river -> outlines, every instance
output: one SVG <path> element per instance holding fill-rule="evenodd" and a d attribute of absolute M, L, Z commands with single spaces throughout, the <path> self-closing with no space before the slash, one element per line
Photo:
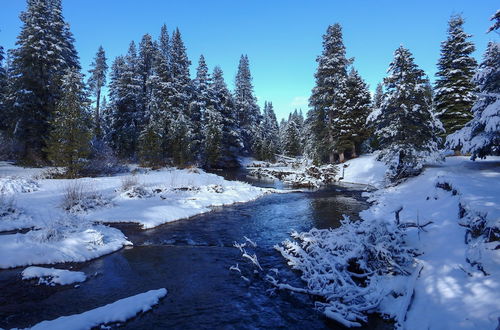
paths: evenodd
<path fill-rule="evenodd" d="M 326 228 L 338 226 L 342 213 L 356 218 L 359 212 L 368 206 L 361 196 L 363 187 L 331 186 L 314 191 L 267 195 L 252 202 L 219 208 L 209 213 L 170 223 L 148 230 L 142 230 L 132 224 L 116 224 L 135 245 L 86 263 L 55 265 L 63 268 L 83 271 L 91 277 L 77 288 L 72 286 L 56 287 L 36 286 L 33 282 L 21 281 L 21 268 L 0 271 L 0 328 L 27 327 L 40 321 L 83 312 L 144 291 L 165 287 L 169 294 L 152 310 L 121 325 L 126 329 L 233 329 L 278 328 L 342 328 L 314 310 L 314 301 L 305 295 L 282 292 L 273 295 L 268 291 L 270 287 L 259 274 L 253 274 L 250 266 L 242 259 L 239 251 L 233 247 L 233 242 L 244 242 L 244 235 L 258 243 L 256 252 L 264 269 L 280 268 L 282 278 L 295 285 L 301 285 L 299 274 L 290 271 L 279 254 L 272 246 L 288 238 L 291 230 L 304 231 L 313 227 Z M 281 187 L 281 183 L 269 183 L 249 180 L 242 171 L 221 173 L 227 178 L 244 180 L 255 185 Z M 228 269 L 237 263 L 250 281 L 243 280 L 237 272 Z M 378 321 L 374 321 L 369 328 L 379 327 Z"/>

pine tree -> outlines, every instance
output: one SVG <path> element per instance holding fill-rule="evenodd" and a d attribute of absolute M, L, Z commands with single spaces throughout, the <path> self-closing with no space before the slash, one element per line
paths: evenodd
<path fill-rule="evenodd" d="M 142 166 L 157 168 L 164 164 L 165 160 L 163 147 L 164 135 L 164 129 L 159 110 L 154 106 L 152 106 L 147 124 L 145 126 L 141 132 L 139 139 L 138 153 L 140 162 Z"/>
<path fill-rule="evenodd" d="M 290 114 L 287 122 L 284 129 L 283 140 L 283 151 L 285 155 L 292 157 L 298 156 L 302 154 L 301 139 L 301 131 L 299 117 L 296 109 L 294 112 Z"/>
<path fill-rule="evenodd" d="M 274 160 L 276 155 L 279 151 L 279 129 L 278 124 L 272 103 L 266 101 L 264 105 L 264 109 L 259 131 L 259 135 L 254 139 L 254 144 L 253 148 L 254 152 L 259 160 Z"/>
<path fill-rule="evenodd" d="M 228 89 L 223 77 L 223 73 L 220 67 L 216 66 L 213 71 L 212 76 L 212 83 L 210 86 L 215 102 L 215 108 L 222 118 L 222 126 L 221 153 L 218 162 L 220 167 L 236 167 L 239 165 L 238 161 L 238 157 L 243 147 L 243 143 L 241 139 L 238 127 L 233 97 Z"/>
<path fill-rule="evenodd" d="M 341 154 L 345 151 L 350 151 L 351 157 L 356 157 L 361 143 L 368 137 L 368 129 L 366 123 L 367 118 L 371 110 L 371 97 L 367 85 L 363 80 L 355 69 L 351 69 L 347 78 L 345 88 L 345 103 L 342 110 L 339 114 L 336 125 L 337 130 L 336 134 L 335 148 L 337 152 Z"/>
<path fill-rule="evenodd" d="M 383 91 L 383 87 L 382 83 L 378 83 L 376 87 L 375 93 L 373 97 L 373 108 L 378 109 L 381 107 L 383 100 L 384 95 Z"/>
<path fill-rule="evenodd" d="M 156 45 L 153 41 L 151 35 L 145 34 L 142 38 L 139 47 L 139 51 L 137 61 L 137 71 L 140 87 L 140 92 L 137 98 L 138 112 L 137 116 L 142 119 L 138 128 L 141 131 L 144 126 L 149 116 L 152 94 L 152 83 L 151 79 L 154 74 L 154 65 L 158 50 Z"/>
<path fill-rule="evenodd" d="M 6 104 L 7 100 L 7 89 L 8 85 L 7 72 L 4 66 L 4 50 L 2 46 L 0 46 L 0 131 L 6 130 L 9 120 L 7 113 L 7 108 Z"/>
<path fill-rule="evenodd" d="M 189 104 L 192 96 L 192 88 L 189 70 L 190 62 L 187 56 L 186 50 L 179 29 L 176 29 L 173 34 L 171 43 L 170 62 L 170 72 L 171 80 L 168 92 L 169 116 L 172 120 L 171 127 L 168 138 L 169 144 L 169 150 L 171 150 L 175 165 L 184 165 L 193 159 L 191 152 L 192 124 L 189 111 Z"/>
<path fill-rule="evenodd" d="M 241 136 L 244 146 L 244 152 L 249 154 L 253 152 L 252 147 L 254 143 L 253 137 L 257 135 L 258 124 L 260 121 L 260 110 L 256 102 L 253 89 L 252 78 L 250 71 L 248 58 L 246 55 L 242 55 L 239 62 L 238 69 L 235 79 L 235 83 L 234 98 L 238 124 L 241 131 Z"/>
<path fill-rule="evenodd" d="M 224 126 L 223 125 L 223 120 L 221 114 L 215 109 L 213 105 L 209 105 L 206 109 L 204 114 L 203 137 L 204 135 L 203 142 L 204 156 L 205 160 L 204 162 L 206 167 L 210 168 L 214 167 L 218 167 L 223 148 L 222 143 Z"/>
<path fill-rule="evenodd" d="M 326 34 L 323 37 L 323 53 L 317 58 L 318 66 L 315 76 L 316 80 L 316 85 L 313 90 L 309 102 L 312 109 L 311 118 L 312 123 L 311 127 L 314 138 L 314 145 L 317 150 L 314 153 L 318 161 L 323 162 L 327 161 L 334 162 L 336 152 L 342 159 L 343 155 L 343 149 L 335 150 L 342 145 L 336 145 L 337 137 L 341 130 L 338 119 L 345 108 L 346 97 L 347 67 L 351 64 L 352 60 L 347 58 L 342 37 L 342 29 L 339 24 L 335 24 L 328 27 Z"/>
<path fill-rule="evenodd" d="M 207 147 L 207 144 L 202 141 L 208 138 L 204 133 L 209 131 L 201 129 L 206 127 L 209 123 L 214 123 L 215 114 L 208 115 L 207 112 L 209 107 L 213 113 L 215 100 L 210 86 L 211 80 L 204 57 L 201 55 L 199 59 L 196 76 L 193 82 L 193 91 L 192 95 L 193 99 L 191 102 L 189 112 L 192 125 L 192 137 L 191 148 L 196 153 L 195 157 L 199 160 L 203 157 L 206 157 L 206 153 L 202 151 L 202 144 Z"/>
<path fill-rule="evenodd" d="M 500 29 L 500 10 L 497 10 L 495 14 L 492 16 L 490 20 L 494 22 L 492 26 L 490 26 L 487 32 L 489 33 L 490 32 L 495 31 L 499 29 Z"/>
<path fill-rule="evenodd" d="M 375 133 L 382 149 L 378 159 L 384 160 L 389 166 L 389 171 L 388 175 L 391 180 L 395 181 L 405 177 L 418 174 L 425 163 L 434 161 L 439 158 L 438 147 L 439 139 L 437 135 L 442 127 L 432 113 L 425 92 L 426 79 L 424 73 L 415 63 L 412 55 L 409 50 L 401 46 L 395 51 L 393 60 L 388 71 L 389 75 L 384 79 L 384 87 L 386 94 L 381 109 L 381 113 L 377 121 L 377 128 Z"/>
<path fill-rule="evenodd" d="M 63 166 L 67 168 L 67 176 L 71 178 L 77 177 L 85 164 L 84 159 L 90 154 L 91 122 L 89 112 L 89 106 L 90 102 L 86 94 L 82 76 L 77 69 L 68 69 L 62 81 L 62 86 L 64 93 L 58 102 L 56 107 L 56 111 L 52 120 L 50 133 L 47 143 L 46 151 L 48 155 L 48 159 L 56 166 Z"/>
<path fill-rule="evenodd" d="M 97 138 L 102 138 L 102 126 L 101 121 L 100 108 L 101 92 L 106 83 L 106 75 L 108 68 L 106 61 L 105 51 L 102 46 L 100 46 L 93 61 L 91 65 L 91 69 L 89 70 L 90 76 L 88 80 L 88 85 L 90 90 L 95 98 L 96 105 L 95 110 L 95 122 L 94 126 L 95 130 L 95 134 Z"/>
<path fill-rule="evenodd" d="M 9 107 L 15 116 L 14 120 L 13 131 L 23 146 L 22 157 L 26 162 L 35 163 L 44 157 L 42 150 L 45 144 L 44 139 L 49 128 L 49 122 L 55 110 L 55 105 L 62 95 L 61 80 L 66 69 L 71 68 L 79 69 L 78 57 L 73 44 L 73 38 L 69 29 L 62 16 L 60 0 L 29 0 L 27 10 L 20 15 L 23 25 L 16 42 L 17 48 L 12 51 L 12 61 L 9 75 L 13 77 L 9 90 Z"/>
<path fill-rule="evenodd" d="M 472 36 L 464 32 L 463 27 L 464 21 L 461 16 L 452 16 L 449 22 L 448 37 L 441 45 L 441 56 L 438 62 L 438 68 L 435 93 L 435 110 L 445 129 L 445 135 L 451 134 L 464 126 L 468 121 L 472 119 L 472 114 L 470 110 L 474 102 L 474 92 L 475 86 L 471 81 L 477 64 L 475 60 L 471 55 L 474 52 L 475 48 L 472 42 L 467 40 Z"/>
<path fill-rule="evenodd" d="M 113 115 L 112 126 L 112 145 L 119 156 L 123 158 L 130 158 L 135 156 L 138 138 L 141 131 L 140 128 L 145 120 L 139 110 L 137 97 L 141 92 L 140 78 L 137 73 L 137 55 L 135 43 L 131 42 L 128 53 L 125 57 L 121 56 L 117 57 L 113 63 L 111 72 L 110 93 L 109 93 Z"/>
<path fill-rule="evenodd" d="M 477 72 L 474 77 L 474 81 L 477 85 L 479 90 L 477 99 L 472 109 L 474 117 L 465 127 L 447 137 L 447 146 L 452 149 L 459 148 L 464 153 L 471 153 L 474 160 L 477 157 L 483 158 L 487 155 L 495 155 L 500 154 L 500 43 L 489 42 L 486 52 Z"/>

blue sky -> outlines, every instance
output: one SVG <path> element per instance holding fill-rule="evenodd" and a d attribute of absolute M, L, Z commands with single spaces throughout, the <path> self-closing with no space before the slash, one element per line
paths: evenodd
<path fill-rule="evenodd" d="M 99 45 L 103 45 L 110 61 L 116 56 L 125 53 L 131 40 L 139 41 L 143 34 L 149 33 L 156 37 L 162 24 L 166 23 L 170 32 L 176 27 L 180 29 L 193 65 L 191 69 L 193 74 L 200 54 L 204 54 L 209 66 L 220 65 L 225 73 L 226 79 L 231 88 L 240 55 L 244 53 L 249 56 L 256 94 L 261 105 L 267 100 L 272 101 L 279 117 L 284 117 L 295 108 L 307 109 L 307 99 L 314 84 L 315 59 L 321 52 L 322 35 L 329 24 L 339 22 L 343 27 L 348 56 L 355 57 L 354 64 L 373 91 L 375 86 L 384 76 L 394 50 L 402 43 L 414 53 L 417 63 L 433 78 L 439 53 L 440 42 L 446 38 L 447 22 L 451 14 L 462 13 L 466 21 L 465 30 L 472 35 L 477 47 L 475 55 L 479 60 L 488 40 L 498 38 L 498 34 L 484 34 L 490 24 L 489 19 L 500 6 L 498 0 L 408 1 L 391 1 L 387 0 L 369 1 L 305 1 L 285 0 L 249 1 L 225 0 L 221 1 L 105 0 L 63 0 L 64 14 L 76 38 L 76 45 L 85 73 Z M 1 5 L 0 18 L 0 44 L 7 48 L 12 48 L 20 28 L 19 14 L 25 7 L 25 0 L 4 0 Z"/>

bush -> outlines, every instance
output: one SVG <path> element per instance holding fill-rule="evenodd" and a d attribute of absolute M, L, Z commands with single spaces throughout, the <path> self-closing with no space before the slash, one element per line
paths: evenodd
<path fill-rule="evenodd" d="M 111 148 L 102 140 L 93 139 L 91 142 L 91 150 L 88 161 L 83 168 L 81 172 L 82 176 L 99 176 L 112 175 L 118 173 L 122 173 L 127 171 L 127 167 L 120 165 L 118 159 Z"/>
<path fill-rule="evenodd" d="M 103 196 L 90 186 L 82 181 L 74 180 L 69 183 L 64 190 L 63 199 L 61 203 L 61 207 L 66 211 L 70 213 L 79 213 L 84 212 L 101 207 L 106 206 L 110 204 L 109 200 L 104 198 Z"/>

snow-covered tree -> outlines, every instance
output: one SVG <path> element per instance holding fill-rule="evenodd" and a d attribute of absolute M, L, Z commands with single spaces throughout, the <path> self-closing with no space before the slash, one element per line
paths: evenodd
<path fill-rule="evenodd" d="M 207 168 L 218 167 L 220 158 L 222 154 L 223 148 L 222 142 L 224 125 L 223 124 L 223 118 L 213 105 L 209 105 L 205 110 L 203 122 L 203 140 L 204 160 L 204 164 Z"/>
<path fill-rule="evenodd" d="M 90 90 L 95 98 L 95 125 L 94 123 L 95 130 L 95 134 L 99 139 L 102 135 L 102 128 L 100 110 L 101 92 L 106 83 L 106 76 L 108 68 L 106 61 L 105 51 L 102 46 L 100 46 L 93 61 L 91 65 L 91 69 L 89 70 L 90 76 L 88 80 L 88 85 Z"/>
<path fill-rule="evenodd" d="M 497 10 L 495 14 L 492 16 L 490 20 L 493 21 L 493 25 L 489 27 L 488 31 L 487 31 L 488 33 L 500 29 L 500 10 Z"/>
<path fill-rule="evenodd" d="M 73 44 L 73 37 L 62 15 L 61 0 L 29 0 L 27 8 L 20 16 L 23 24 L 16 43 L 17 48 L 11 52 L 12 58 L 9 75 L 12 79 L 9 89 L 9 107 L 15 116 L 12 128 L 13 132 L 23 145 L 22 158 L 31 163 L 36 162 L 44 156 L 42 150 L 45 145 L 46 132 L 50 129 L 49 121 L 55 110 L 55 105 L 62 95 L 61 80 L 66 68 L 80 68 L 76 51 Z"/>
<path fill-rule="evenodd" d="M 144 119 L 139 110 L 138 99 L 137 99 L 141 92 L 141 85 L 140 78 L 137 73 L 137 53 L 135 43 L 132 41 L 126 56 L 120 56 L 116 58 L 112 66 L 111 74 L 110 89 L 109 93 L 113 115 L 112 126 L 112 145 L 119 156 L 123 158 L 129 158 L 135 156 L 137 141 L 141 131 L 140 128 L 143 123 Z"/>
<path fill-rule="evenodd" d="M 272 103 L 266 101 L 264 105 L 263 114 L 258 133 L 258 136 L 255 137 L 253 147 L 254 153 L 257 159 L 264 160 L 274 160 L 275 156 L 279 150 L 279 129 L 278 124 Z"/>
<path fill-rule="evenodd" d="M 345 103 L 342 110 L 338 113 L 338 117 L 336 118 L 335 149 L 339 156 L 341 161 L 343 161 L 343 155 L 345 151 L 350 152 L 351 157 L 356 157 L 357 153 L 356 149 L 359 149 L 360 144 L 367 138 L 368 131 L 366 123 L 367 118 L 371 110 L 371 97 L 367 85 L 355 69 L 351 69 L 348 75 L 345 85 Z"/>
<path fill-rule="evenodd" d="M 437 135 L 442 128 L 440 123 L 433 115 L 425 93 L 426 79 L 424 73 L 414 62 L 413 56 L 408 49 L 401 46 L 394 52 L 394 58 L 388 69 L 388 75 L 384 80 L 384 88 L 386 93 L 377 122 L 375 134 L 382 150 L 378 158 L 384 160 L 389 166 L 388 177 L 394 181 L 420 173 L 425 163 L 434 161 L 440 158 L 438 150 L 439 139 Z"/>
<path fill-rule="evenodd" d="M 153 76 L 153 72 L 156 56 L 158 51 L 157 46 L 153 41 L 151 35 L 145 34 L 142 38 L 139 47 L 137 62 L 137 72 L 140 82 L 141 89 L 138 98 L 138 102 L 139 112 L 138 116 L 144 119 L 139 127 L 140 131 L 144 126 L 144 124 L 149 116 L 149 112 L 151 103 L 152 91 L 151 77 Z"/>
<path fill-rule="evenodd" d="M 474 44 L 468 39 L 472 36 L 464 32 L 463 28 L 464 20 L 460 15 L 452 16 L 449 22 L 448 35 L 447 39 L 441 45 L 441 54 L 438 64 L 437 78 L 435 85 L 435 110 L 445 129 L 445 135 L 451 134 L 464 126 L 472 117 L 471 108 L 475 100 L 474 92 L 475 86 L 471 80 L 477 65 L 476 61 L 471 55 L 475 49 Z"/>
<path fill-rule="evenodd" d="M 190 149 L 192 136 L 191 135 L 191 123 L 189 119 L 185 114 L 181 112 L 174 120 L 171 125 L 170 130 L 170 146 L 174 164 L 180 166 L 185 166 L 188 162 L 192 161 L 192 154 Z"/>
<path fill-rule="evenodd" d="M 474 75 L 474 81 L 478 86 L 478 90 L 477 99 L 472 109 L 474 117 L 465 127 L 447 137 L 447 146 L 453 149 L 458 148 L 464 153 L 471 153 L 474 160 L 477 157 L 483 158 L 487 155 L 500 154 L 500 43 L 496 42 L 489 42 L 482 62 L 479 66 L 478 72 Z"/>
<path fill-rule="evenodd" d="M 314 151 L 315 157 L 319 162 L 334 162 L 336 153 L 342 153 L 344 150 L 336 150 L 336 138 L 341 130 L 341 114 L 345 109 L 346 95 L 347 69 L 352 60 L 347 58 L 342 36 L 342 29 L 339 24 L 335 24 L 328 27 L 326 34 L 323 37 L 323 53 L 317 58 L 318 66 L 315 76 L 316 83 L 309 100 L 309 104 L 312 109 L 310 116 L 312 134 L 314 141 L 312 144 L 316 150 Z"/>
<path fill-rule="evenodd" d="M 296 109 L 294 112 L 290 114 L 287 122 L 284 128 L 282 145 L 283 149 L 283 153 L 288 156 L 294 157 L 302 155 L 303 151 L 302 142 L 302 128 L 301 117 Z"/>
<path fill-rule="evenodd" d="M 76 68 L 68 69 L 62 81 L 62 87 L 64 92 L 61 98 L 57 103 L 56 109 L 51 122 L 51 127 L 50 134 L 47 141 L 46 151 L 48 155 L 48 159 L 56 166 L 63 166 L 67 168 L 67 175 L 72 178 L 77 177 L 84 165 L 84 159 L 90 154 L 91 122 L 89 108 L 90 102 L 86 93 L 83 81 L 83 77 Z"/>
<path fill-rule="evenodd" d="M 374 109 L 378 109 L 381 107 L 383 100 L 384 94 L 383 89 L 383 85 L 382 83 L 378 83 L 373 97 L 373 107 Z"/>
<path fill-rule="evenodd" d="M 204 155 L 201 145 L 208 146 L 204 140 L 211 139 L 206 136 L 207 132 L 214 133 L 207 128 L 208 124 L 213 128 L 216 121 L 215 107 L 215 102 L 213 94 L 210 88 L 211 78 L 208 72 L 208 68 L 203 55 L 201 55 L 199 59 L 198 66 L 196 72 L 196 76 L 193 82 L 193 88 L 192 99 L 189 110 L 189 113 L 192 124 L 192 139 L 191 143 L 192 149 L 196 154 L 195 157 L 199 159 L 202 157 L 208 157 Z M 212 113 L 213 114 L 206 114 L 209 108 Z"/>
<path fill-rule="evenodd" d="M 220 67 L 216 66 L 213 71 L 212 76 L 212 83 L 210 86 L 215 102 L 215 108 L 222 118 L 222 123 L 223 127 L 222 132 L 222 139 L 221 143 L 222 147 L 221 154 L 219 158 L 219 167 L 238 167 L 238 157 L 243 147 L 243 143 L 240 136 L 240 132 L 238 126 L 233 97 L 231 93 L 228 89 L 223 76 L 223 72 Z"/>
<path fill-rule="evenodd" d="M 249 66 L 249 61 L 247 55 L 242 55 L 239 62 L 238 69 L 235 80 L 234 100 L 238 124 L 241 131 L 241 135 L 244 146 L 244 152 L 251 153 L 254 141 L 253 137 L 257 135 L 258 125 L 260 121 L 260 110 L 256 102 L 256 98 L 254 94 L 252 79 Z"/>

